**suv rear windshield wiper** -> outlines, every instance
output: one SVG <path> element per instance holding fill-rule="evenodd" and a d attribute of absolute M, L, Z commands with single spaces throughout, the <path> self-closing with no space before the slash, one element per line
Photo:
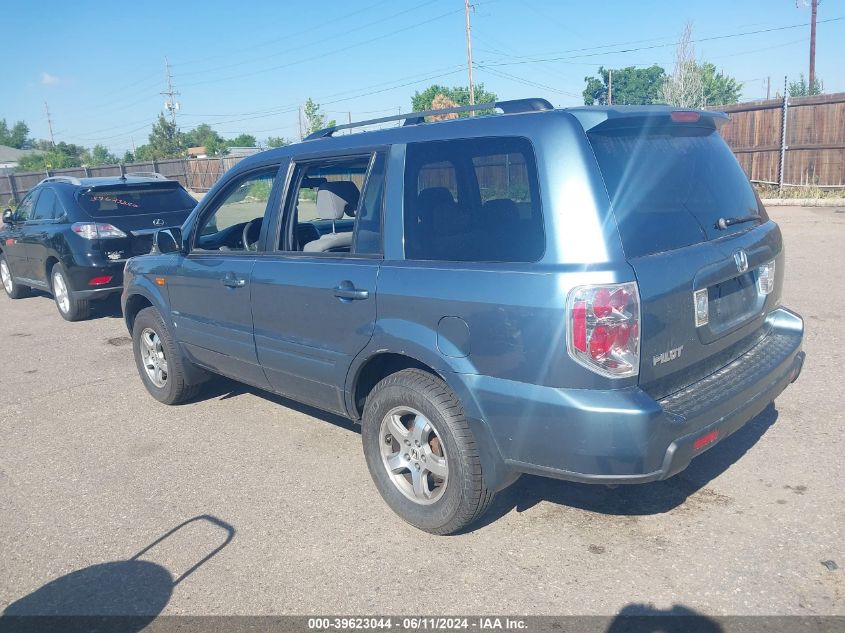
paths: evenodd
<path fill-rule="evenodd" d="M 755 221 L 760 221 L 763 219 L 758 215 L 747 215 L 749 216 L 744 216 L 732 218 L 719 218 L 715 224 L 715 228 L 722 230 L 726 230 L 730 226 Z"/>

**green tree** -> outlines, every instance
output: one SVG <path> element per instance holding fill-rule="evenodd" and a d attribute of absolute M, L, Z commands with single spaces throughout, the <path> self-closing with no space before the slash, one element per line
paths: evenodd
<path fill-rule="evenodd" d="M 412 98 L 411 106 L 413 111 L 422 111 L 432 109 L 432 105 L 437 97 L 441 96 L 439 102 L 443 102 L 447 99 L 458 106 L 465 106 L 470 105 L 469 88 L 464 86 L 449 87 L 435 84 L 420 92 L 415 92 Z M 482 82 L 474 86 L 475 100 L 476 105 L 498 101 L 497 94 L 486 90 Z M 476 114 L 489 113 L 493 110 L 478 110 Z M 469 116 L 469 113 L 460 113 L 460 116 Z"/>
<path fill-rule="evenodd" d="M 291 141 L 285 138 L 281 137 L 274 137 L 272 136 L 267 138 L 265 142 L 266 146 L 270 148 L 274 148 L 286 146 L 291 144 Z"/>
<path fill-rule="evenodd" d="M 84 157 L 86 163 L 90 166 L 106 165 L 111 164 L 116 164 L 120 162 L 119 158 L 110 152 L 107 147 L 97 144 Z"/>
<path fill-rule="evenodd" d="M 304 106 L 305 126 L 305 132 L 306 136 L 318 130 L 328 127 L 332 127 L 336 125 L 336 120 L 326 121 L 326 115 L 322 113 L 319 104 L 308 98 Z"/>
<path fill-rule="evenodd" d="M 22 157 L 18 163 L 16 171 L 26 172 L 27 171 L 40 171 L 82 166 L 86 152 L 85 148 L 78 145 L 61 142 L 42 154 L 32 154 Z"/>
<path fill-rule="evenodd" d="M 225 153 L 226 142 L 221 135 L 212 129 L 210 125 L 206 123 L 202 123 L 192 130 L 180 134 L 180 138 L 181 146 L 185 148 L 202 146 L 206 148 L 206 154 L 209 156 L 218 156 Z"/>
<path fill-rule="evenodd" d="M 821 80 L 817 77 L 814 78 L 813 86 L 809 86 L 808 82 L 803 73 L 801 73 L 798 80 L 789 83 L 788 88 L 789 96 L 794 97 L 819 95 L 823 93 L 823 85 Z"/>
<path fill-rule="evenodd" d="M 666 76 L 663 68 L 655 64 L 646 68 L 639 68 L 632 66 L 619 69 L 612 69 L 612 98 L 613 104 L 627 105 L 647 105 L 661 102 L 661 89 Z M 608 93 L 609 70 L 601 66 L 598 70 L 598 77 L 585 77 L 586 86 L 582 94 L 586 105 L 607 105 Z"/>
<path fill-rule="evenodd" d="M 742 84 L 732 77 L 717 70 L 715 64 L 704 62 L 696 67 L 701 76 L 703 90 L 704 106 L 711 106 L 734 104 L 739 102 L 742 90 Z"/>
<path fill-rule="evenodd" d="M 243 133 L 232 139 L 225 140 L 226 147 L 257 147 L 257 140 L 255 136 Z"/>
<path fill-rule="evenodd" d="M 24 121 L 18 121 L 9 129 L 6 119 L 0 119 L 0 145 L 10 146 L 16 148 L 21 148 L 25 146 L 29 140 L 29 129 Z"/>
<path fill-rule="evenodd" d="M 159 114 L 157 121 L 154 123 L 148 139 L 148 144 L 137 147 L 136 158 L 143 160 L 175 158 L 182 155 L 182 148 L 181 144 L 182 138 L 176 125 L 165 118 L 163 114 Z"/>
<path fill-rule="evenodd" d="M 135 157 L 133 153 L 128 150 L 127 149 L 124 153 L 123 157 L 121 162 L 126 163 L 131 163 L 136 161 Z"/>

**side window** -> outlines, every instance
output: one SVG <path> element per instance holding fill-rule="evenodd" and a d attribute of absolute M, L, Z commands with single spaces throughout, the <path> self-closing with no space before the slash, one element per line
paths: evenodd
<path fill-rule="evenodd" d="M 369 240 L 367 252 L 378 252 L 380 248 L 380 237 L 371 235 L 373 231 L 377 232 L 381 213 L 376 211 L 377 200 L 361 196 L 371 165 L 375 166 L 372 153 L 363 156 L 334 158 L 297 164 L 295 169 L 285 215 L 286 223 L 280 241 L 280 250 L 313 253 L 345 254 L 353 252 L 353 243 L 359 211 L 365 204 L 367 234 L 358 239 L 365 241 Z M 379 240 L 378 246 L 373 247 L 373 239 Z M 374 195 L 378 196 L 377 186 Z"/>
<path fill-rule="evenodd" d="M 45 188 L 39 197 L 35 206 L 31 220 L 52 220 L 61 215 L 56 211 L 60 208 L 57 196 L 54 190 L 50 188 Z"/>
<path fill-rule="evenodd" d="M 32 218 L 31 217 L 33 212 L 33 204 L 38 195 L 38 191 L 33 191 L 26 195 L 18 207 L 16 208 L 15 217 L 17 221 L 26 221 Z"/>
<path fill-rule="evenodd" d="M 529 141 L 521 138 L 481 138 L 408 144 L 406 159 L 404 211 L 405 255 L 407 259 L 450 261 L 531 262 L 539 260 L 544 252 L 545 242 L 537 173 L 533 152 Z"/>
<path fill-rule="evenodd" d="M 231 186 L 223 198 L 210 213 L 204 215 L 195 241 L 194 250 L 205 251 L 228 251 L 241 252 L 257 250 L 257 244 L 278 168 L 274 167 L 245 175 Z"/>

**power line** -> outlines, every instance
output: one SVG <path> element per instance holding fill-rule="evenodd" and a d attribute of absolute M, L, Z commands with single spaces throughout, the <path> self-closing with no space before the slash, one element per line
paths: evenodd
<path fill-rule="evenodd" d="M 595 52 L 579 55 L 539 58 L 531 56 L 523 56 L 519 61 L 488 63 L 487 66 L 507 66 L 556 61 L 557 62 L 598 56 L 602 55 L 619 54 L 677 46 L 678 41 L 668 43 L 608 51 Z M 745 36 L 793 29 L 808 26 L 809 22 L 792 25 L 714 36 L 699 38 L 690 41 L 696 43 L 721 40 Z M 819 24 L 845 20 L 845 16 L 818 21 Z M 576 52 L 589 49 L 573 49 L 567 52 Z"/>
<path fill-rule="evenodd" d="M 188 87 L 213 83 L 235 79 L 239 79 L 289 67 L 327 57 L 355 48 L 362 46 L 414 29 L 455 14 L 464 9 L 460 9 L 447 12 L 434 17 L 427 20 L 421 21 L 401 29 L 394 30 L 389 33 L 384 34 L 353 44 L 309 57 L 279 65 L 260 69 L 250 72 L 221 78 L 219 77 L 213 79 L 185 84 L 182 87 Z"/>

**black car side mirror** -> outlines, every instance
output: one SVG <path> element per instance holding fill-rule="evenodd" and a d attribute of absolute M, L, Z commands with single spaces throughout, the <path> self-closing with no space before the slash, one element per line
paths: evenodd
<path fill-rule="evenodd" d="M 183 242 L 182 233 L 180 228 L 170 228 L 157 231 L 154 235 L 152 253 L 157 253 L 166 254 L 170 253 L 181 252 L 183 248 Z"/>
<path fill-rule="evenodd" d="M 2 218 L 2 222 L 5 224 L 13 224 L 14 220 L 14 213 L 11 208 L 7 208 L 3 211 Z"/>

